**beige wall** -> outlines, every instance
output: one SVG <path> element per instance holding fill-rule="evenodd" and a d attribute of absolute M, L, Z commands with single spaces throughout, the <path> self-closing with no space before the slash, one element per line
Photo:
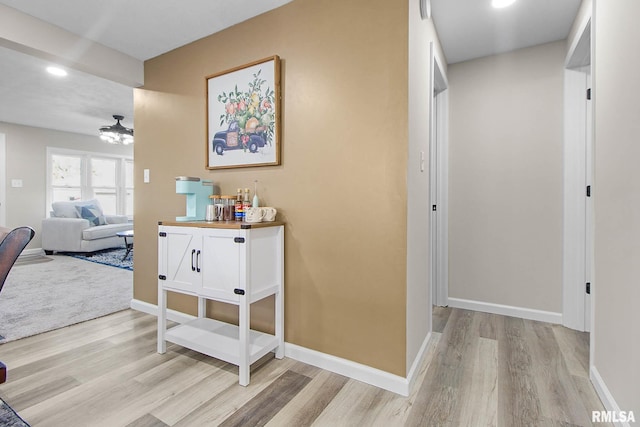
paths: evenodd
<path fill-rule="evenodd" d="M 595 4 L 595 67 L 594 71 L 595 129 L 595 178 L 594 193 L 595 215 L 595 329 L 591 336 L 595 343 L 595 366 L 622 411 L 633 411 L 637 420 L 640 413 L 640 334 L 638 327 L 640 323 L 640 287 L 638 283 L 640 275 L 640 169 L 637 164 L 640 157 L 640 131 L 638 95 L 640 91 L 640 81 L 637 76 L 640 68 L 640 58 L 637 42 L 640 38 L 640 28 L 637 24 L 637 18 L 640 14 L 640 3 L 635 0 L 621 0 L 613 2 L 598 0 Z"/>
<path fill-rule="evenodd" d="M 145 87 L 135 93 L 136 142 L 135 146 L 136 208 L 135 298 L 155 305 L 157 299 L 157 221 L 184 214 L 184 197 L 175 195 L 174 176 L 191 175 L 214 180 L 227 194 L 259 180 L 259 193 L 266 203 L 278 207 L 280 217 L 286 221 L 285 339 L 289 342 L 385 370 L 398 375 L 405 376 L 407 211 L 406 206 L 408 46 L 407 4 L 386 0 L 323 1 L 299 0 L 154 59 L 145 63 Z M 205 76 L 275 54 L 282 58 L 282 166 L 218 171 L 205 171 Z M 260 327 L 270 329 L 271 302 L 254 305 L 254 320 Z M 196 312 L 193 299 L 176 297 L 169 300 L 170 307 Z M 142 184 L 142 169 L 151 169 L 151 183 Z M 215 306 L 224 317 L 234 317 L 235 310 Z"/>
<path fill-rule="evenodd" d="M 35 229 L 36 235 L 26 248 L 33 249 L 41 248 L 41 220 L 46 216 L 51 207 L 46 205 L 46 147 L 54 147 L 127 156 L 132 156 L 133 152 L 132 147 L 113 146 L 102 143 L 98 137 L 19 125 L 0 122 L 0 133 L 6 134 L 6 227 L 13 227 L 27 225 Z M 23 188 L 11 188 L 11 179 L 21 179 L 23 183 Z"/>
<path fill-rule="evenodd" d="M 562 249 L 562 196 L 563 66 L 566 44 L 562 41 L 495 56 L 449 65 L 450 108 L 449 297 L 561 313 Z"/>

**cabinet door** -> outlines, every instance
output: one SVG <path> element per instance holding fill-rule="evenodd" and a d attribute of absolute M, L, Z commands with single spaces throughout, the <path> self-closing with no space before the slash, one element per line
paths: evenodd
<path fill-rule="evenodd" d="M 159 274 L 166 277 L 163 286 L 169 288 L 197 293 L 199 291 L 201 283 L 201 273 L 198 265 L 198 261 L 202 262 L 201 245 L 201 237 L 198 229 L 185 227 L 165 227 L 161 229 L 167 235 L 159 238 L 159 270 Z"/>
<path fill-rule="evenodd" d="M 241 275 L 241 257 L 244 253 L 245 243 L 238 241 L 240 234 L 237 230 L 211 229 L 203 233 L 202 243 L 203 247 L 202 252 L 204 256 L 202 260 L 202 294 L 205 296 L 234 303 L 239 301 L 239 295 L 233 291 L 238 288 L 244 289 L 244 281 Z"/>

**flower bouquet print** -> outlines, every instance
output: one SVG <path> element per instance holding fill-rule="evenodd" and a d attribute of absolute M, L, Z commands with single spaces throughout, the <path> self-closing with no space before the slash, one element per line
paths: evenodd
<path fill-rule="evenodd" d="M 280 164 L 279 153 L 279 58 L 274 56 L 207 77 L 207 168 L 212 169 L 272 165 Z"/>

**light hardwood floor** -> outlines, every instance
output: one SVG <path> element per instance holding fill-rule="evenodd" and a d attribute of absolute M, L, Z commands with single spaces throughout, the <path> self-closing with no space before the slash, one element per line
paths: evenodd
<path fill-rule="evenodd" d="M 433 339 L 411 396 L 404 397 L 286 358 L 281 361 L 268 356 L 252 367 L 251 384 L 247 387 L 238 386 L 237 367 L 170 344 L 165 355 L 156 354 L 156 317 L 129 310 L 52 332 L 1 345 L 0 357 L 9 367 L 8 382 L 0 386 L 0 396 L 33 426 L 264 426 L 549 426 L 590 426 L 591 411 L 603 409 L 588 379 L 588 335 L 550 324 L 456 309 L 440 308 L 435 310 Z"/>

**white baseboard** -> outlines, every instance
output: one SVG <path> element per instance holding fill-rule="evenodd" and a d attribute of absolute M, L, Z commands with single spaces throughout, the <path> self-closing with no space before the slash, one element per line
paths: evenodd
<path fill-rule="evenodd" d="M 404 396 L 409 396 L 410 387 L 414 382 L 428 345 L 431 335 L 429 334 L 422 345 L 419 353 L 410 371 L 410 380 L 372 367 L 289 343 L 285 343 L 285 356 L 298 361 L 321 368 Z M 140 300 L 132 299 L 130 306 L 133 309 L 157 316 L 157 306 Z M 167 319 L 180 323 L 194 319 L 195 317 L 169 309 L 167 313 Z"/>
<path fill-rule="evenodd" d="M 409 381 L 405 378 L 355 362 L 289 343 L 285 343 L 285 356 L 298 361 L 360 381 L 407 397 L 409 393 Z"/>
<path fill-rule="evenodd" d="M 142 301 L 136 299 L 132 299 L 130 304 L 130 308 L 139 311 L 152 315 L 157 317 L 158 311 L 157 305 L 152 304 Z M 167 309 L 167 319 L 179 323 L 185 323 L 189 321 L 193 320 L 197 317 L 190 315 L 171 309 Z"/>
<path fill-rule="evenodd" d="M 432 334 L 430 331 L 425 338 L 420 348 L 408 373 L 407 378 L 408 384 L 407 389 L 407 393 L 410 393 L 414 386 L 416 379 L 426 355 L 428 346 L 431 340 Z"/>
<path fill-rule="evenodd" d="M 454 298 L 449 297 L 449 305 L 450 307 L 477 311 L 508 316 L 557 324 L 562 324 L 562 314 L 558 313 L 519 307 L 469 300 Z"/>
<path fill-rule="evenodd" d="M 616 413 L 620 413 L 621 410 L 599 373 L 595 366 L 592 366 L 590 370 L 590 378 L 598 396 L 602 402 L 606 410 Z M 614 422 L 615 425 L 621 427 L 631 427 L 629 422 L 618 422 Z"/>

